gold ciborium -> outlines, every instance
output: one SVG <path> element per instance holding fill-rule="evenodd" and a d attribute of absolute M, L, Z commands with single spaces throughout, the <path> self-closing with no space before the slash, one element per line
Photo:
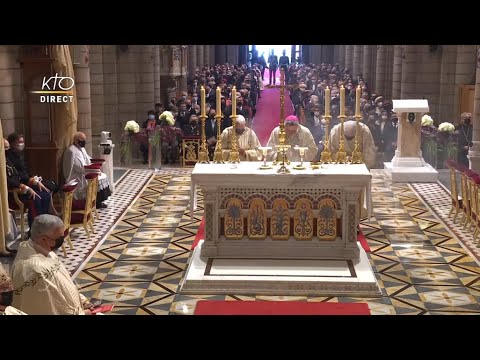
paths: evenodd
<path fill-rule="evenodd" d="M 268 151 L 272 149 L 272 147 L 258 147 L 258 150 L 260 150 L 262 154 L 263 160 L 263 164 L 258 168 L 263 170 L 270 169 L 273 167 L 271 165 L 267 164 L 267 160 L 266 162 Z"/>
<path fill-rule="evenodd" d="M 305 151 L 309 148 L 307 147 L 299 147 L 297 145 L 294 149 L 299 151 L 301 162 L 300 160 L 300 164 L 295 165 L 293 168 L 297 170 L 303 170 L 307 168 L 304 165 L 303 159 L 305 154 Z"/>

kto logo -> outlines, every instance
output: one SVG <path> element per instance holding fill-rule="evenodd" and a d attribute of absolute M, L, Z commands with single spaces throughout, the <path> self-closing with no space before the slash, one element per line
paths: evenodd
<path fill-rule="evenodd" d="M 68 103 L 73 101 L 73 95 L 74 79 L 70 77 L 60 76 L 56 72 L 55 76 L 51 76 L 50 78 L 44 77 L 42 85 L 42 90 L 38 91 L 32 91 L 32 93 L 39 94 L 45 94 L 40 96 L 40 103 Z"/>

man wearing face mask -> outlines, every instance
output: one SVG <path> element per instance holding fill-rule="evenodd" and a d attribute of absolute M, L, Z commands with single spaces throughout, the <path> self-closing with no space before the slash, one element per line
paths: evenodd
<path fill-rule="evenodd" d="M 189 124 L 184 126 L 182 130 L 183 130 L 183 134 L 188 137 L 196 137 L 201 135 L 201 131 L 200 127 L 198 123 L 198 116 L 195 114 L 190 114 Z"/>
<path fill-rule="evenodd" d="M 261 145 L 254 131 L 246 126 L 246 120 L 244 116 L 238 115 L 236 121 L 235 134 L 236 132 L 237 147 L 241 161 L 257 161 L 261 160 L 261 153 L 256 150 Z M 233 131 L 233 126 L 229 126 L 223 130 L 221 137 L 223 158 L 227 162 L 232 148 Z"/>
<path fill-rule="evenodd" d="M 88 166 L 92 164 L 91 159 L 88 155 L 85 149 L 86 141 L 86 135 L 81 132 L 77 132 L 74 136 L 72 145 L 65 150 L 63 157 L 63 173 L 66 183 L 76 180 L 79 183 L 73 197 L 80 200 L 86 198 L 86 192 L 88 185 L 85 175 L 86 171 L 85 166 Z M 96 200 L 96 208 L 105 208 L 108 206 L 102 202 L 106 201 L 111 194 L 110 185 L 106 174 L 100 173 L 98 180 L 98 190 Z"/>
<path fill-rule="evenodd" d="M 287 158 L 292 162 L 300 162 L 301 160 L 299 151 L 293 148 L 296 146 L 303 147 L 308 147 L 303 158 L 304 161 L 312 161 L 319 150 L 309 129 L 299 124 L 299 119 L 294 115 L 290 115 L 285 120 L 286 144 L 292 146 L 286 152 Z M 272 147 L 268 157 L 270 162 L 271 161 L 275 160 L 277 156 L 277 150 L 276 145 L 279 145 L 279 135 L 280 129 L 279 126 L 273 129 L 266 147 Z"/>
<path fill-rule="evenodd" d="M 472 114 L 466 112 L 461 114 L 461 121 L 459 125 L 458 125 L 456 129 L 459 133 L 458 138 L 458 162 L 464 166 L 469 167 L 469 161 L 467 156 L 468 154 L 470 144 L 471 146 L 473 132 L 472 119 Z"/>
<path fill-rule="evenodd" d="M 314 139 L 319 149 L 313 161 L 320 161 L 321 152 L 324 148 L 325 137 L 326 127 L 326 121 L 321 114 L 320 108 L 318 106 L 314 108 L 313 117 L 309 119 L 307 126 L 311 132 Z"/>
<path fill-rule="evenodd" d="M 27 315 L 27 314 L 17 309 L 11 305 L 13 301 L 13 293 L 14 293 L 12 284 L 11 280 L 9 276 L 1 264 L 0 265 L 0 315 Z"/>
<path fill-rule="evenodd" d="M 362 152 L 365 165 L 370 169 L 375 166 L 376 160 L 376 152 L 374 140 L 369 128 L 363 122 L 359 122 L 359 139 L 360 151 Z M 354 120 L 349 120 L 344 123 L 344 145 L 347 156 L 351 156 L 355 145 L 356 123 Z M 338 124 L 333 127 L 330 133 L 330 149 L 334 157 L 338 151 L 340 140 L 341 124 Z"/>
<path fill-rule="evenodd" d="M 64 239 L 64 225 L 61 219 L 55 216 L 45 214 L 37 217 L 32 226 L 30 240 L 22 242 L 19 246 L 16 258 L 12 266 L 12 281 L 14 290 L 13 305 L 30 315 L 77 315 L 90 314 L 90 310 L 93 306 L 77 289 L 68 271 L 54 252 L 62 246 Z"/>

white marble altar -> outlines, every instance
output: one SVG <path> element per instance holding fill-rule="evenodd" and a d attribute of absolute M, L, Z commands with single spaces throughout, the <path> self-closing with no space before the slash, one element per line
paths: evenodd
<path fill-rule="evenodd" d="M 198 186 L 203 190 L 205 211 L 205 240 L 200 255 L 205 258 L 282 259 L 340 259 L 359 260 L 360 253 L 357 243 L 357 226 L 359 222 L 359 200 L 364 193 L 368 211 L 371 215 L 371 175 L 364 164 L 332 164 L 324 165 L 319 169 L 294 170 L 292 163 L 289 174 L 277 174 L 276 169 L 260 170 L 261 162 L 243 162 L 239 164 L 196 164 L 192 173 L 191 212 L 196 208 L 196 190 Z"/>

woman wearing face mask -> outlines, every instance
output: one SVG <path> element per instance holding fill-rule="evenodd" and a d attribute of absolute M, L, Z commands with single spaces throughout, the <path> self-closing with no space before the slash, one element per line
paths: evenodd
<path fill-rule="evenodd" d="M 11 150 L 9 140 L 4 140 L 6 160 L 7 183 L 8 189 L 17 189 L 19 192 L 19 198 L 25 205 L 28 209 L 28 223 L 30 227 L 33 222 L 33 219 L 38 215 L 50 213 L 56 215 L 57 213 L 54 209 L 50 191 L 39 188 L 41 183 L 41 179 L 37 177 L 31 177 L 24 171 L 19 171 L 11 160 Z M 11 207 L 15 202 L 13 198 L 9 193 L 9 203 Z"/>
<path fill-rule="evenodd" d="M 13 299 L 14 292 L 11 280 L 7 273 L 0 263 L 0 315 L 27 315 L 27 314 L 11 306 Z"/>
<path fill-rule="evenodd" d="M 456 129 L 459 133 L 458 138 L 458 162 L 467 167 L 469 167 L 469 161 L 467 156 L 472 140 L 473 129 L 472 122 L 472 113 L 461 113 L 461 121 L 459 125 L 458 125 Z"/>

